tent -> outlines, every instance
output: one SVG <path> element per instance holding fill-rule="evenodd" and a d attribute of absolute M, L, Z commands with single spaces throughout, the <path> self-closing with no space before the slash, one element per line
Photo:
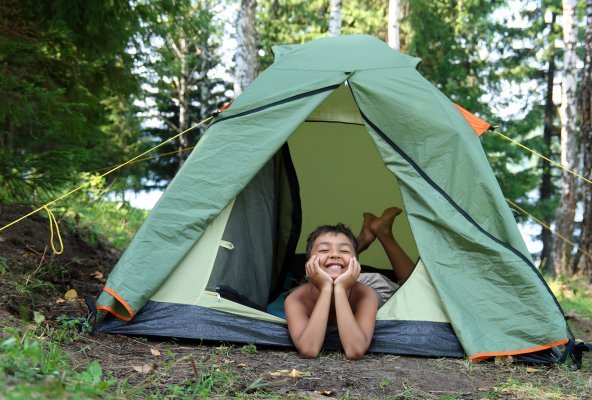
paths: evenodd
<path fill-rule="evenodd" d="M 574 341 L 558 303 L 534 265 L 484 153 L 479 138 L 459 108 L 416 71 L 418 59 L 398 53 L 372 36 L 359 35 L 318 39 L 305 44 L 274 47 L 275 61 L 227 109 L 219 113 L 143 224 L 111 274 L 97 305 L 111 314 L 101 322 L 99 331 L 284 346 L 292 346 L 281 310 L 282 293 L 300 276 L 303 262 L 293 255 L 304 252 L 304 237 L 318 225 L 340 221 L 350 225 L 355 232 L 362 225 L 362 211 L 379 212 L 395 204 L 405 210 L 396 220 L 395 234 L 405 251 L 418 262 L 412 276 L 388 302 L 378 310 L 375 334 L 369 351 L 411 355 L 469 357 L 475 361 L 498 355 L 512 355 L 527 361 L 554 362 L 560 357 L 559 347 Z M 361 255 L 361 263 L 382 269 L 389 265 L 377 245 Z M 327 333 L 325 348 L 340 347 L 335 328 Z"/>

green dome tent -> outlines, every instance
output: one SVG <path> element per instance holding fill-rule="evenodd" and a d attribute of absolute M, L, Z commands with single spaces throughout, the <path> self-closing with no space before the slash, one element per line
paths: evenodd
<path fill-rule="evenodd" d="M 294 254 L 304 250 L 304 237 L 318 225 L 342 221 L 356 231 L 362 224 L 362 211 L 378 212 L 395 204 L 405 210 L 396 220 L 395 235 L 408 254 L 419 261 L 413 274 L 395 295 L 378 311 L 375 335 L 369 351 L 435 356 L 470 357 L 474 361 L 497 355 L 522 355 L 523 359 L 553 362 L 559 358 L 558 347 L 573 339 L 559 305 L 535 267 L 474 130 L 452 102 L 416 71 L 417 59 L 400 54 L 375 37 L 360 35 L 318 39 L 305 44 L 274 47 L 276 59 L 227 109 L 218 114 L 116 265 L 98 301 L 98 307 L 114 315 L 104 319 L 99 331 L 291 346 L 284 318 L 273 312 L 291 278 L 297 278 L 300 265 Z M 361 255 L 361 263 L 384 268 L 390 266 L 378 249 L 370 249 Z M 325 347 L 338 347 L 337 330 L 329 330 Z"/>

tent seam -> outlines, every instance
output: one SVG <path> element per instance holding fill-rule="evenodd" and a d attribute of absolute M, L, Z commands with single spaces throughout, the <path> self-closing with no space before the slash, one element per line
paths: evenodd
<path fill-rule="evenodd" d="M 319 72 L 337 72 L 350 73 L 355 70 L 339 69 L 332 70 L 328 69 L 318 69 L 294 68 L 290 68 L 274 67 L 274 70 L 277 69 L 285 71 L 296 71 Z M 374 71 L 396 69 L 407 69 L 412 68 L 410 69 L 417 70 L 414 67 L 407 65 L 403 66 L 391 66 L 387 67 L 365 68 L 356 68 L 355 71 Z"/>
<path fill-rule="evenodd" d="M 282 104 L 294 101 L 328 91 L 334 90 L 338 88 L 341 84 L 332 85 L 299 94 L 267 104 L 248 110 L 226 117 L 223 117 L 212 122 L 208 128 L 220 122 L 235 118 L 240 117 L 265 110 Z"/>

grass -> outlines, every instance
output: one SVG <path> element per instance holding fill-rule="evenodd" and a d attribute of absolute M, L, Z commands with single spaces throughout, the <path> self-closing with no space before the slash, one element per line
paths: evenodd
<path fill-rule="evenodd" d="M 548 284 L 566 313 L 575 313 L 579 318 L 592 319 L 592 285 L 586 282 L 586 278 L 576 276 L 569 278 L 563 278 L 547 279 Z"/>
<path fill-rule="evenodd" d="M 3 337 L 0 343 L 0 397 L 10 399 L 45 398 L 49 399 L 68 398 L 87 398 L 97 396 L 115 384 L 116 380 L 105 377 L 102 369 L 98 362 L 94 361 L 89 363 L 83 368 L 79 370 L 72 369 L 70 357 L 61 351 L 60 344 L 53 340 L 49 340 L 42 334 L 37 333 L 39 326 L 33 329 L 28 328 L 23 331 L 16 328 L 4 328 Z"/>
<path fill-rule="evenodd" d="M 501 384 L 491 389 L 481 396 L 485 399 L 506 399 L 506 398 L 542 400 L 553 399 L 562 400 L 589 399 L 592 395 L 592 378 L 590 375 L 590 365 L 584 368 L 580 371 L 574 371 L 564 365 L 556 365 L 549 367 L 536 367 L 521 365 L 512 366 L 512 376 L 508 378 Z"/>
<path fill-rule="evenodd" d="M 61 318 L 60 326 L 52 327 L 44 322 L 44 318 L 38 318 L 39 324 L 28 324 L 26 328 L 8 327 L 4 328 L 0 342 L 0 398 L 13 399 L 28 399 L 33 398 L 54 399 L 71 398 L 76 399 L 99 398 L 143 399 L 224 397 L 241 395 L 237 382 L 238 374 L 228 365 L 217 363 L 217 356 L 228 356 L 229 348 L 212 348 L 209 359 L 194 361 L 191 355 L 178 358 L 170 351 L 167 355 L 167 359 L 159 365 L 158 369 L 140 373 L 141 380 L 132 383 L 127 379 L 115 379 L 110 372 L 105 372 L 97 361 L 89 361 L 79 369 L 71 366 L 75 364 L 68 353 L 62 350 L 62 344 L 84 339 L 77 328 L 84 327 L 84 321 Z M 194 378 L 180 384 L 166 384 L 166 379 L 179 364 L 190 361 L 194 368 Z M 3 324 L 14 324 L 14 321 L 2 321 Z"/>
<path fill-rule="evenodd" d="M 75 320 L 60 316 L 59 323 L 44 320 L 43 315 L 37 315 L 35 323 L 25 324 L 15 320 L 1 321 L 2 325 L 24 325 L 4 328 L 0 344 L 0 398 L 13 399 L 41 398 L 48 399 L 70 398 L 75 399 L 98 398 L 132 399 L 255 398 L 277 399 L 286 397 L 289 393 L 276 394 L 279 381 L 269 382 L 259 379 L 249 384 L 241 378 L 241 370 L 229 362 L 239 354 L 250 353 L 252 347 L 228 346 L 211 347 L 201 358 L 192 353 L 176 354 L 166 349 L 152 371 L 141 373 L 133 371 L 117 378 L 96 361 L 78 357 L 75 363 L 72 357 L 75 353 L 83 353 L 86 340 L 84 320 Z M 478 380 L 487 375 L 500 377 L 495 387 L 488 386 L 470 394 L 480 399 L 577 399 L 590 398 L 592 385 L 592 360 L 588 357 L 582 370 L 574 371 L 563 365 L 550 366 L 475 364 L 462 360 L 436 359 L 429 361 L 429 367 L 440 371 L 455 370 L 464 374 L 471 380 Z M 457 399 L 466 398 L 466 394 L 424 391 L 408 378 L 398 381 L 384 377 L 377 376 L 375 383 L 377 393 L 383 393 L 382 398 L 415 399 Z M 179 369 L 187 372 L 186 377 L 171 382 L 171 378 Z M 80 342 L 75 352 L 64 350 L 66 344 Z M 337 398 L 346 399 L 354 397 L 345 389 Z M 321 357 L 329 359 L 335 357 L 334 352 Z M 293 398 L 308 398 L 299 396 L 295 392 Z M 73 367 L 78 362 L 79 367 Z"/>
<path fill-rule="evenodd" d="M 70 200 L 70 203 L 61 211 L 66 218 L 66 222 L 78 231 L 87 243 L 91 244 L 95 244 L 99 237 L 105 238 L 116 248 L 120 250 L 124 250 L 148 215 L 148 211 L 134 208 L 128 203 L 124 201 L 118 201 L 106 200 L 102 198 L 93 199 L 87 198 L 77 198 Z"/>

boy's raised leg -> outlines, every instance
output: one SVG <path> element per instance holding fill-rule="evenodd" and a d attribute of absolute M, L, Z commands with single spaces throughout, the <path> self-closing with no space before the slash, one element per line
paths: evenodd
<path fill-rule="evenodd" d="M 414 270 L 415 264 L 404 251 L 397 242 L 393 234 L 392 229 L 395 218 L 403 211 L 399 208 L 395 207 L 391 207 L 386 209 L 380 217 L 376 217 L 370 221 L 370 228 L 372 232 L 382 245 L 388 257 L 396 277 L 399 283 L 405 282 Z"/>
<path fill-rule="evenodd" d="M 377 218 L 374 214 L 367 212 L 363 214 L 364 219 L 363 221 L 363 225 L 359 234 L 357 238 L 358 243 L 358 247 L 357 251 L 360 253 L 367 249 L 370 245 L 376 238 L 376 236 L 372 230 L 370 226 Z"/>

